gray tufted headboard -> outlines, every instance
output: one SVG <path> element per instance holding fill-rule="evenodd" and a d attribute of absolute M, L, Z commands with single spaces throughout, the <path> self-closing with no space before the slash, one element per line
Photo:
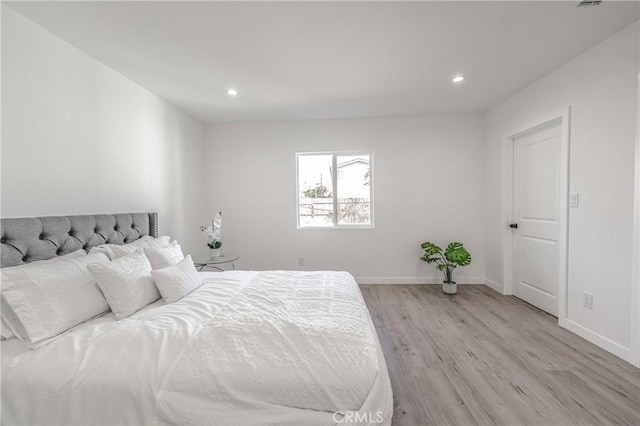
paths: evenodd
<path fill-rule="evenodd" d="M 158 218 L 157 213 L 130 213 L 128 214 L 110 214 L 42 217 L 36 218 L 14 218 L 0 219 L 0 267 L 15 266 L 34 261 L 43 260 L 70 253 L 79 249 L 89 250 L 94 247 L 105 243 L 118 244 L 130 243 L 146 235 L 158 237 Z"/>

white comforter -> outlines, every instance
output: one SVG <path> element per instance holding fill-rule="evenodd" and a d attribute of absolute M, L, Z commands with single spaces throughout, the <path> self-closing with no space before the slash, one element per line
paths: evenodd
<path fill-rule="evenodd" d="M 392 410 L 392 397 L 387 370 L 369 314 L 354 280 L 349 274 L 337 272 L 251 272 L 231 271 L 223 273 L 203 273 L 204 285 L 178 302 L 166 305 L 159 301 L 128 319 L 116 321 L 109 314 L 80 326 L 37 351 L 32 351 L 14 339 L 2 343 L 2 420 L 3 424 L 309 424 L 347 423 L 348 418 L 375 424 L 390 424 Z"/>

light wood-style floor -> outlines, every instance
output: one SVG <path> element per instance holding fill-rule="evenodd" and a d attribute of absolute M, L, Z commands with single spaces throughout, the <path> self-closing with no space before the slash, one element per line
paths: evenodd
<path fill-rule="evenodd" d="M 640 370 L 558 326 L 555 318 L 514 297 L 501 295 L 485 286 L 477 285 L 458 286 L 459 292 L 454 296 L 445 295 L 437 285 L 362 285 L 361 289 L 375 323 L 388 366 L 394 394 L 393 426 L 412 425 L 590 425 L 613 424 L 640 425 Z"/>

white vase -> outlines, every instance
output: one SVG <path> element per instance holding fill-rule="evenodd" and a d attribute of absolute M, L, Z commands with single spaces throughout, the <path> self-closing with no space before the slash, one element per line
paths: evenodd
<path fill-rule="evenodd" d="M 456 282 L 446 283 L 448 282 L 443 282 L 442 287 L 444 293 L 449 294 L 456 294 L 457 292 L 457 286 Z"/>
<path fill-rule="evenodd" d="M 216 249 L 210 249 L 210 257 L 219 257 L 222 255 L 220 247 Z"/>

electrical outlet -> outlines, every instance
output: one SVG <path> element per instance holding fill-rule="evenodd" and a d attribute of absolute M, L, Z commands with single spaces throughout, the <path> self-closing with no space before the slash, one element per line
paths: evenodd
<path fill-rule="evenodd" d="M 575 208 L 579 207 L 579 193 L 575 192 L 571 192 L 569 198 L 569 206 Z"/>
<path fill-rule="evenodd" d="M 592 309 L 593 307 L 593 295 L 588 293 L 583 293 L 583 306 L 589 309 Z"/>
<path fill-rule="evenodd" d="M 298 258 L 298 266 L 304 266 L 304 258 Z"/>

